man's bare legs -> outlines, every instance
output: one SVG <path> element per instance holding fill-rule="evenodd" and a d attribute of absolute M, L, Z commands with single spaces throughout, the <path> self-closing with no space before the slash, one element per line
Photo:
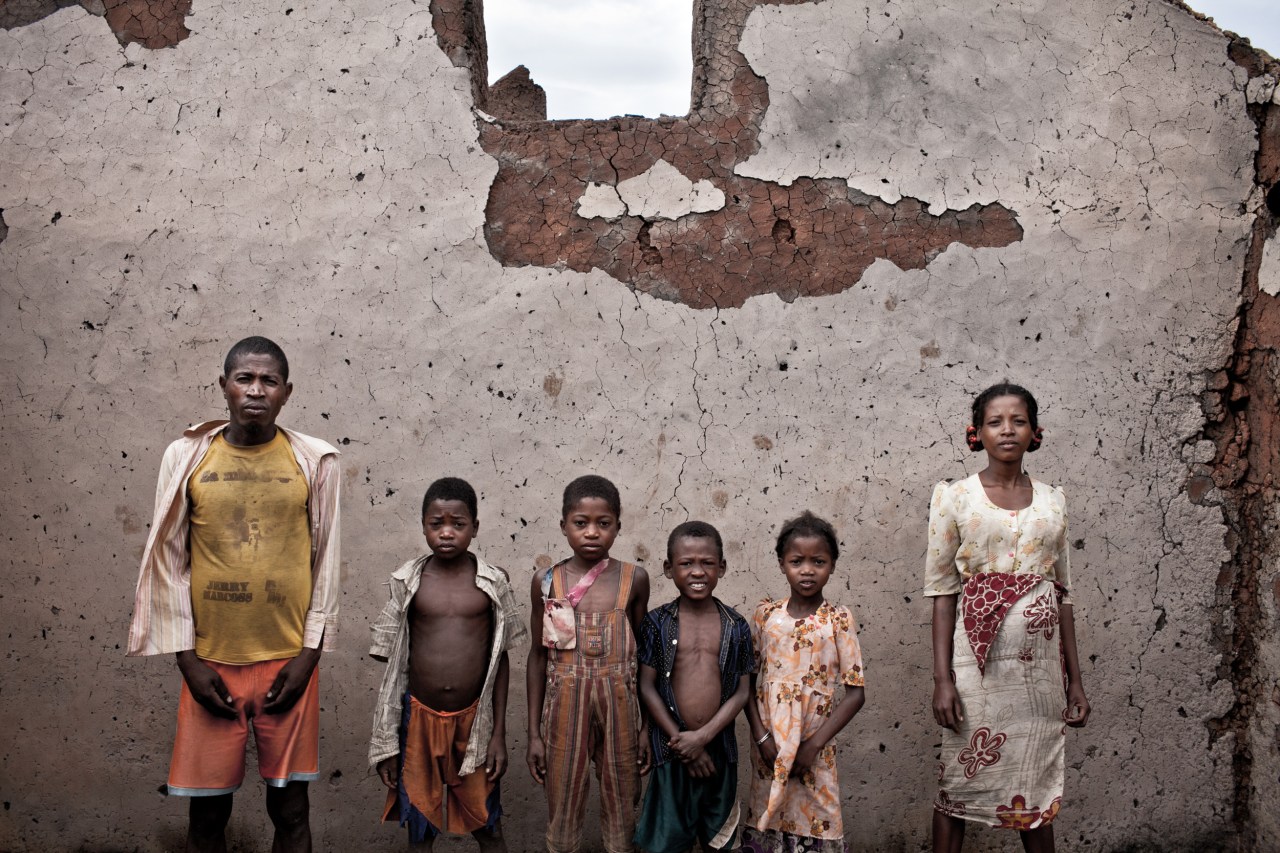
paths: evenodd
<path fill-rule="evenodd" d="M 232 811 L 233 799 L 232 793 L 213 796 L 190 796 L 189 813 L 189 825 L 186 849 L 188 853 L 226 853 L 225 830 Z"/>
<path fill-rule="evenodd" d="M 294 781 L 281 788 L 268 786 L 266 800 L 267 812 L 275 828 L 272 853 L 312 853 L 312 843 L 309 821 L 308 782 Z"/>

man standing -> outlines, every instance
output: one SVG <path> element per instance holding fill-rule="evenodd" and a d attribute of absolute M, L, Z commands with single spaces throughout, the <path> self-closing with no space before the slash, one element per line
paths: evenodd
<path fill-rule="evenodd" d="M 339 471 L 336 449 L 323 441 L 277 426 L 276 418 L 291 394 L 287 359 L 278 345 L 263 337 L 249 337 L 235 344 L 226 357 L 220 381 L 230 418 L 193 426 L 168 447 L 161 464 L 154 515 L 141 566 L 128 645 L 128 655 L 175 654 L 183 678 L 168 793 L 191 797 L 187 851 L 223 851 L 233 795 L 243 781 L 248 730 L 254 730 L 260 772 L 267 785 L 266 807 L 275 828 L 274 852 L 311 851 L 308 782 L 318 778 L 318 688 L 316 663 L 334 635 L 339 596 Z"/>

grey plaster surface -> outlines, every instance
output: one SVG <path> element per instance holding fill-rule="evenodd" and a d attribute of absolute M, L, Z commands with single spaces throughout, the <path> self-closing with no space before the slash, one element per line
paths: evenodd
<path fill-rule="evenodd" d="M 322 781 L 313 786 L 314 827 L 320 850 L 399 849 L 401 833 L 377 825 L 382 788 L 363 766 L 379 666 L 363 655 L 387 573 L 422 547 L 417 512 L 425 484 L 443 474 L 468 477 L 482 494 L 480 553 L 511 571 L 523 596 L 533 563 L 566 554 L 557 526 L 560 489 L 578 473 L 601 472 L 622 486 L 624 530 L 614 554 L 647 561 L 657 605 L 674 594 L 659 572 L 666 531 L 693 516 L 723 530 L 730 567 L 721 598 L 747 613 L 762 596 L 785 594 L 770 535 L 805 507 L 834 520 L 845 548 L 828 597 L 855 608 L 867 661 L 867 707 L 841 737 L 844 820 L 855 850 L 920 850 L 927 839 L 938 735 L 930 714 L 929 604 L 920 594 L 929 487 L 978 468 L 961 435 L 972 393 L 1006 376 L 1036 390 L 1047 443 L 1029 462 L 1032 475 L 1065 487 L 1071 520 L 1077 625 L 1094 720 L 1068 737 L 1067 791 L 1056 832 L 1065 849 L 1211 849 L 1232 834 L 1232 740 L 1209 732 L 1233 702 L 1213 627 L 1227 619 L 1216 582 L 1227 554 L 1221 511 L 1189 502 L 1182 485 L 1199 452 L 1203 384 L 1230 353 L 1249 226 L 1255 144 L 1241 73 L 1213 28 L 1166 2 L 984 3 L 828 2 L 757 9 L 742 48 L 771 91 L 759 152 L 739 171 L 769 181 L 835 176 L 869 196 L 921 198 L 938 210 L 999 201 L 1016 213 L 1025 237 L 1002 250 L 953 246 L 913 273 L 879 261 L 847 292 L 818 299 L 753 298 L 738 310 L 704 311 L 638 294 L 604 275 L 499 266 L 483 244 L 484 203 L 496 166 L 479 147 L 468 79 L 438 51 L 426 5 L 402 0 L 270 4 L 196 1 L 188 39 L 172 50 L 122 49 L 100 19 L 75 6 L 0 36 L 0 300 L 5 577 L 0 613 L 6 639 L 0 693 L 0 850 L 168 850 L 182 838 L 186 804 L 161 798 L 179 680 L 171 659 L 124 659 L 122 650 L 161 450 L 188 423 L 220 414 L 216 380 L 225 348 L 246 333 L 276 338 L 291 356 L 295 391 L 281 422 L 340 444 L 345 475 L 343 621 L 337 649 L 323 658 Z M 523 660 L 514 661 L 505 806 L 512 850 L 534 850 L 545 820 L 544 800 L 524 770 Z M 268 850 L 259 785 L 239 796 L 232 831 L 239 849 Z M 968 850 L 1016 849 L 1014 836 L 972 829 Z"/>

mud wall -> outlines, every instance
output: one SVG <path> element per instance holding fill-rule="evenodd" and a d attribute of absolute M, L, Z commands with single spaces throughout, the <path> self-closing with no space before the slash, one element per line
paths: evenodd
<path fill-rule="evenodd" d="M 187 423 L 220 413 L 216 379 L 227 345 L 251 332 L 277 338 L 292 358 L 295 392 L 282 421 L 340 445 L 345 476 L 343 629 L 323 668 L 322 782 L 313 786 L 313 823 L 320 850 L 400 849 L 400 834 L 375 823 L 382 791 L 363 763 L 379 668 L 363 654 L 387 573 L 422 546 L 416 516 L 425 483 L 446 473 L 469 477 L 482 494 L 480 551 L 525 583 L 532 568 L 562 554 L 557 494 L 571 476 L 598 470 L 623 487 L 625 527 L 616 552 L 658 571 L 666 530 L 689 516 L 709 519 L 724 531 L 730 568 L 721 597 L 742 609 L 786 589 L 771 557 L 771 530 L 805 506 L 834 519 L 846 551 L 829 593 L 857 610 L 868 664 L 868 705 L 841 740 L 847 837 L 858 849 L 919 850 L 927 837 L 937 733 L 929 715 L 928 606 L 918 592 L 930 484 L 976 470 L 960 436 L 970 394 L 1007 375 L 1039 394 L 1048 438 L 1031 472 L 1067 489 L 1077 613 L 1094 722 L 1069 738 L 1066 802 L 1056 827 L 1066 846 L 1097 849 L 1236 849 L 1276 836 L 1278 757 L 1275 352 L 1280 266 L 1274 211 L 1280 158 L 1274 65 L 1173 2 L 694 2 L 696 69 L 689 117 L 576 123 L 531 121 L 538 92 L 519 74 L 489 98 L 480 10 L 459 0 L 285 4 L 10 0 L 0 8 L 0 361 L 6 582 L 0 601 L 5 667 L 0 684 L 0 850 L 166 850 L 181 843 L 186 805 L 162 797 L 178 681 L 170 659 L 125 660 L 121 653 L 161 450 Z M 506 804 L 512 849 L 536 849 L 546 808 L 523 768 L 523 688 L 514 682 Z M 232 822 L 236 849 L 267 849 L 259 785 L 247 783 Z M 1013 838 L 974 830 L 970 849 L 995 850 Z"/>

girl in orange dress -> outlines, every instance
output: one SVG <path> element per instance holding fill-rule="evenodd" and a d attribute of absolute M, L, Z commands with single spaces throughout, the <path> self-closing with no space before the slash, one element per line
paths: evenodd
<path fill-rule="evenodd" d="M 750 853 L 845 852 L 834 739 L 864 704 L 863 661 L 850 609 L 826 601 L 822 593 L 835 567 L 839 546 L 831 524 L 807 512 L 783 525 L 775 548 L 792 595 L 780 601 L 766 599 L 756 609 L 752 623 L 752 636 L 758 660 L 758 672 L 752 675 L 753 699 L 746 704 L 755 751 L 742 850 Z"/>
<path fill-rule="evenodd" d="M 1037 401 L 1025 388 L 1003 382 L 985 390 L 974 400 L 967 442 L 973 451 L 986 450 L 989 465 L 981 472 L 959 481 L 937 483 L 931 503 L 924 594 L 933 598 L 934 717 L 944 729 L 940 765 L 940 786 L 933 813 L 933 851 L 960 853 L 967 822 L 1020 830 L 1024 848 L 1031 853 L 1052 853 L 1054 846 L 1052 821 L 1058 813 L 1063 790 L 1065 726 L 1084 726 L 1091 711 L 1081 681 L 1071 600 L 1065 501 L 1061 490 L 1027 476 L 1022 466 L 1024 455 L 1040 447 Z"/>

